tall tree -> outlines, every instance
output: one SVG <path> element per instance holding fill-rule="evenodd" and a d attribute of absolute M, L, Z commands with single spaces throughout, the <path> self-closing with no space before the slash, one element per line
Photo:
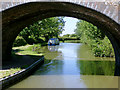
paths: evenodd
<path fill-rule="evenodd" d="M 81 20 L 79 22 L 78 20 L 76 27 L 77 25 L 77 30 L 76 28 L 75 32 L 80 38 L 81 42 L 82 42 L 89 45 L 90 47 L 91 45 L 91 48 L 95 56 L 105 56 L 109 57 L 110 56 L 114 56 L 114 51 L 112 45 L 109 40 L 102 31 L 92 24 L 88 22 Z"/>
<path fill-rule="evenodd" d="M 77 25 L 76 25 L 77 29 L 75 29 L 75 33 L 81 37 L 82 39 L 83 37 L 88 39 L 95 39 L 97 41 L 98 39 L 101 39 L 101 40 L 104 39 L 105 35 L 101 30 L 96 27 L 97 27 L 90 23 L 82 20 L 81 20 L 77 22 Z M 85 36 L 85 37 L 84 36 Z"/>
<path fill-rule="evenodd" d="M 23 36 L 23 37 L 27 42 L 29 38 L 35 39 L 35 40 L 40 38 L 38 37 L 45 37 L 45 41 L 48 41 L 48 39 L 54 37 L 52 36 L 58 37 L 58 35 L 60 35 L 64 29 L 63 30 L 65 23 L 66 22 L 62 19 L 65 17 L 51 17 L 53 18 L 49 18 L 41 20 L 40 20 L 32 25 L 29 25 L 31 26 L 24 28 L 26 29 L 23 29 L 22 33 L 21 31 L 19 35 L 22 36 Z"/>

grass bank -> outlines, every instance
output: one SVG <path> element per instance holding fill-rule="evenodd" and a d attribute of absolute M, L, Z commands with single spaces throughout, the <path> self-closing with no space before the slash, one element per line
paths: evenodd
<path fill-rule="evenodd" d="M 4 70 L 0 70 L 0 78 L 3 78 L 13 74 L 17 72 L 23 70 L 20 68 L 10 68 L 12 69 Z"/>
<path fill-rule="evenodd" d="M 32 45 L 28 45 L 16 47 L 11 48 L 14 50 L 12 52 L 14 56 L 15 54 L 22 55 L 35 55 L 39 56 L 44 55 L 41 53 L 37 54 L 39 53 L 35 52 L 35 50 L 40 49 L 41 45 L 42 44 L 36 44 Z"/>
<path fill-rule="evenodd" d="M 1 70 L 0 71 L 0 78 L 4 78 L 17 72 L 22 70 L 26 68 L 32 64 L 36 61 L 40 59 L 41 55 L 42 56 L 44 55 L 41 53 L 37 54 L 39 53 L 35 52 L 35 50 L 40 48 L 42 46 L 39 44 L 36 44 L 32 45 L 27 45 L 23 46 L 15 47 L 12 48 L 12 59 L 10 61 L 4 62 L 2 67 L 4 68 Z"/>
<path fill-rule="evenodd" d="M 81 43 L 80 40 L 65 40 L 64 43 Z"/>

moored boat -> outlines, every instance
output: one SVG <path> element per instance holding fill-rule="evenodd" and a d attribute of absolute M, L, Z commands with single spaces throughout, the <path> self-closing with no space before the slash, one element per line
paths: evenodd
<path fill-rule="evenodd" d="M 59 45 L 59 39 L 57 38 L 51 38 L 50 40 L 49 38 L 48 45 L 52 46 L 53 45 Z"/>

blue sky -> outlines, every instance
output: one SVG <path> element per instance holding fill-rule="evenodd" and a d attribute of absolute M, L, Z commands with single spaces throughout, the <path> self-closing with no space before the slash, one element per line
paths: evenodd
<path fill-rule="evenodd" d="M 66 21 L 65 26 L 64 27 L 65 31 L 63 31 L 61 35 L 69 34 L 73 34 L 75 29 L 76 29 L 76 24 L 78 20 L 78 19 L 70 17 L 66 17 L 65 16 L 64 21 Z"/>

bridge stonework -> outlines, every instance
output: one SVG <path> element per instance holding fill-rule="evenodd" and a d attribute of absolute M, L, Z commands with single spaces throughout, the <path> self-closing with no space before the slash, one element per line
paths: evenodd
<path fill-rule="evenodd" d="M 16 0 L 16 2 L 13 1 L 15 0 L 10 0 L 10 2 L 5 2 L 5 0 L 2 2 L 0 2 L 1 7 L 0 10 L 0 15 L 2 12 L 2 55 L 3 61 L 5 60 L 9 60 L 9 56 L 11 56 L 11 52 L 13 43 L 16 37 L 24 27 L 28 26 L 39 20 L 40 20 L 51 17 L 60 16 L 67 16 L 85 20 L 95 25 L 99 28 L 107 35 L 113 46 L 115 53 L 116 64 L 116 68 L 115 75 L 120 75 L 120 26 L 119 13 L 120 15 L 119 9 L 120 11 L 118 0 L 109 2 L 109 0 L 102 0 L 107 2 L 102 2 L 100 0 L 97 0 L 96 2 L 91 2 L 93 1 L 91 0 L 39 0 L 39 3 L 38 0 Z M 98 1 L 99 1 L 101 2 L 97 2 Z"/>
<path fill-rule="evenodd" d="M 120 20 L 119 16 L 120 16 L 118 12 L 120 10 L 119 5 L 119 1 L 117 0 L 101 0 L 103 1 L 99 0 L 96 0 L 98 2 L 94 2 L 96 1 L 94 0 L 7 0 L 2 2 L 1 3 L 0 1 L 1 5 L 0 11 L 2 11 L 18 5 L 27 3 L 32 2 L 69 2 L 84 6 L 92 9 L 102 13 L 114 20 L 118 23 L 120 24 Z"/>

